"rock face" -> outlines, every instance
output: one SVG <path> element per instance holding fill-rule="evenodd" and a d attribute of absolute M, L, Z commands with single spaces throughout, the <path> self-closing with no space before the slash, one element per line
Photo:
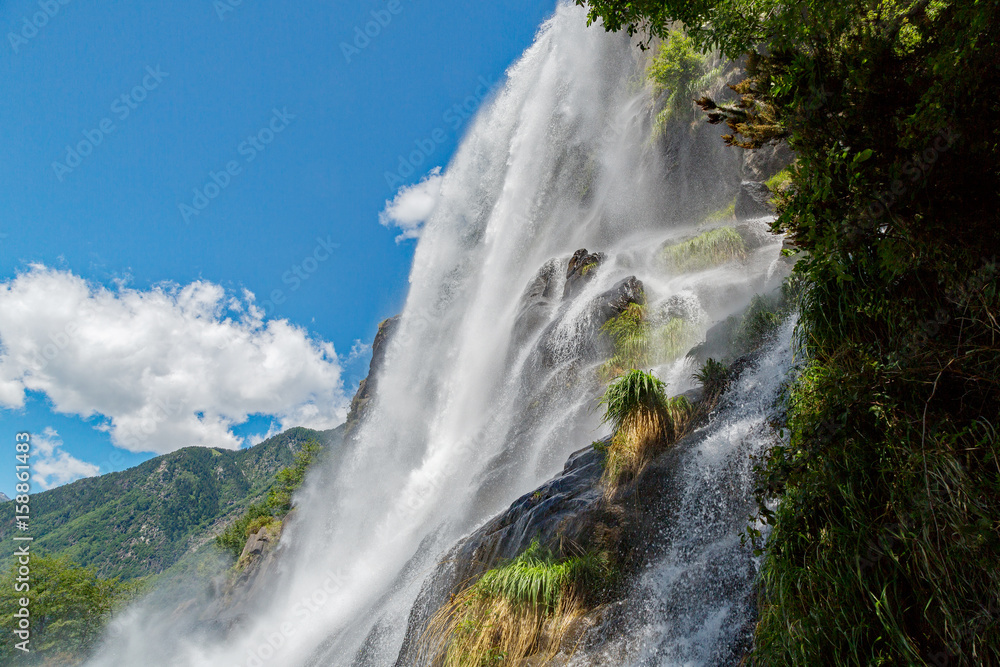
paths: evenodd
<path fill-rule="evenodd" d="M 406 638 L 394 667 L 411 667 L 421 664 L 418 659 L 419 639 L 432 615 L 470 580 L 521 553 L 535 540 L 561 558 L 595 550 L 609 550 L 623 579 L 631 579 L 658 554 L 662 546 L 659 535 L 663 526 L 674 517 L 682 489 L 676 471 L 678 458 L 699 441 L 690 435 L 664 451 L 611 499 L 607 499 L 600 480 L 603 473 L 603 454 L 592 445 L 573 453 L 560 474 L 536 490 L 521 497 L 506 510 L 459 543 L 443 560 L 436 573 L 426 582 L 411 612 Z M 625 621 L 616 614 L 618 603 L 610 602 L 590 611 L 568 635 L 568 645 L 587 639 L 589 629 L 612 627 Z M 599 442 L 606 445 L 610 437 Z"/>
<path fill-rule="evenodd" d="M 351 406 L 345 424 L 345 437 L 351 434 L 363 415 L 377 387 L 378 379 L 385 356 L 388 341 L 395 331 L 398 325 L 400 316 L 396 315 L 381 322 L 372 344 L 372 356 L 367 377 L 360 383 L 357 391 L 352 399 Z"/>
<path fill-rule="evenodd" d="M 512 347 L 517 348 L 546 321 L 551 310 L 557 302 L 556 293 L 558 286 L 558 260 L 552 259 L 544 265 L 522 295 L 512 334 Z"/>
<path fill-rule="evenodd" d="M 764 146 L 758 149 L 744 151 L 743 162 L 741 173 L 744 180 L 764 182 L 792 163 L 794 155 L 786 142 L 778 141 Z"/>
<path fill-rule="evenodd" d="M 773 215 L 775 211 L 769 202 L 773 195 L 769 189 L 764 183 L 755 181 L 742 181 L 735 205 L 735 214 L 737 219 L 743 221 Z"/>
<path fill-rule="evenodd" d="M 593 276 L 591 272 L 599 267 L 606 259 L 605 253 L 589 253 L 585 248 L 576 251 L 569 261 L 566 274 L 566 282 L 564 286 L 563 300 L 576 295 Z"/>

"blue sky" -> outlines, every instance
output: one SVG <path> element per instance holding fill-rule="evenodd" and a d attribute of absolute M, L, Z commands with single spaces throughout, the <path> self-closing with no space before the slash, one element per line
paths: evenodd
<path fill-rule="evenodd" d="M 452 155 L 470 113 L 531 41 L 538 26 L 554 9 L 553 0 L 520 0 L 474 6 L 454 0 L 291 4 L 265 0 L 151 4 L 18 1 L 0 6 L 0 73 L 6 93 L 0 101 L 0 207 L 0 295 L 0 434 L 10 447 L 9 473 L 0 470 L 0 491 L 13 495 L 14 433 L 28 429 L 39 441 L 44 487 L 84 474 L 117 470 L 232 427 L 226 447 L 348 396 L 366 371 L 368 356 L 354 341 L 370 342 L 379 321 L 399 311 L 404 300 L 414 240 L 395 241 L 398 231 L 379 224 L 379 215 L 400 184 L 413 184 Z M 127 426 L 146 415 L 157 434 L 127 441 Z M 310 359 L 309 368 L 275 370 L 253 359 Z M 45 345 L 59 345 L 58 359 L 39 365 L 30 362 Z M 243 389 L 270 374 L 267 396 L 244 395 Z M 204 356 L 216 344 L 229 367 Z M 170 359 L 190 362 L 190 372 L 177 373 Z M 342 396 L 324 385 L 340 381 Z"/>

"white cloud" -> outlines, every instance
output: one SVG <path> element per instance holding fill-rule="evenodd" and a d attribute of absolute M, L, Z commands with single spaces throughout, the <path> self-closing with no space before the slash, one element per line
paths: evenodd
<path fill-rule="evenodd" d="M 34 435 L 31 440 L 31 451 L 32 483 L 40 486 L 45 490 L 87 477 L 98 475 L 100 471 L 97 465 L 77 459 L 62 449 L 63 443 L 54 429 L 50 427 L 44 429 L 42 435 Z"/>
<path fill-rule="evenodd" d="M 311 339 L 305 330 L 284 320 L 265 321 L 250 292 L 236 298 L 214 283 L 199 281 L 182 287 L 167 283 L 142 292 L 119 284 L 113 289 L 93 285 L 70 273 L 36 265 L 0 287 L 0 407 L 23 407 L 26 389 L 45 394 L 59 413 L 106 417 L 104 426 L 115 445 L 134 451 L 164 453 L 192 445 L 237 448 L 242 442 L 230 429 L 255 413 L 275 417 L 283 427 L 299 425 L 328 429 L 342 422 L 347 408 L 337 356 L 331 343 Z"/>
<path fill-rule="evenodd" d="M 353 344 L 351 349 L 346 359 L 347 364 L 353 362 L 364 356 L 366 354 L 371 350 L 371 345 L 364 343 L 360 339 L 356 339 Z"/>
<path fill-rule="evenodd" d="M 423 223 L 428 219 L 439 201 L 442 181 L 441 168 L 436 166 L 423 180 L 413 185 L 400 188 L 392 201 L 387 201 L 385 209 L 380 213 L 380 223 L 386 227 L 397 226 L 402 232 L 396 239 L 397 243 L 403 240 L 418 237 Z"/>

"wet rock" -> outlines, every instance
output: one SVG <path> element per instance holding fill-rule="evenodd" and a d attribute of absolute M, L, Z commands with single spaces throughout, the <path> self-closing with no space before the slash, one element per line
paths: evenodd
<path fill-rule="evenodd" d="M 752 251 L 768 245 L 775 244 L 782 238 L 771 232 L 769 223 L 761 220 L 753 220 L 748 222 L 735 225 L 734 228 L 743 240 L 748 251 Z"/>
<path fill-rule="evenodd" d="M 605 253 L 589 253 L 585 248 L 576 251 L 569 261 L 566 274 L 566 282 L 564 286 L 563 299 L 571 298 L 580 292 L 585 284 L 594 277 L 593 271 L 599 267 L 606 259 Z"/>
<path fill-rule="evenodd" d="M 362 417 L 376 390 L 378 379 L 388 347 L 387 343 L 398 327 L 400 316 L 398 315 L 381 322 L 372 344 L 372 356 L 367 377 L 361 381 L 351 403 L 350 409 L 345 424 L 345 437 L 352 433 Z"/>
<path fill-rule="evenodd" d="M 794 159 L 794 154 L 784 141 L 769 144 L 755 150 L 746 150 L 743 155 L 742 176 L 745 180 L 759 181 L 763 182 L 770 178 L 786 167 L 790 165 Z"/>
<path fill-rule="evenodd" d="M 735 205 L 735 217 L 741 221 L 765 217 L 774 215 L 774 210 L 769 201 L 774 196 L 764 183 L 755 181 L 742 181 Z"/>
<path fill-rule="evenodd" d="M 630 304 L 646 304 L 646 297 L 643 283 L 634 276 L 630 276 L 615 284 L 612 288 L 600 295 L 596 300 L 596 311 L 602 324 L 611 318 L 619 315 L 625 311 Z"/>
<path fill-rule="evenodd" d="M 699 299 L 693 292 L 685 291 L 672 295 L 662 303 L 659 309 L 659 318 L 664 321 L 676 318 L 689 322 L 697 322 L 701 320 L 704 315 Z"/>
<path fill-rule="evenodd" d="M 555 303 L 555 296 L 558 280 L 558 261 L 553 259 L 546 263 L 527 287 L 521 297 L 518 311 L 512 331 L 512 348 L 518 348 L 535 331 L 547 320 L 551 310 Z"/>

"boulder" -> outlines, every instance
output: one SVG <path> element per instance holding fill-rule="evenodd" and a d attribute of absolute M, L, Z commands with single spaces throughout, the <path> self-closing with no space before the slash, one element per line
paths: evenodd
<path fill-rule="evenodd" d="M 630 304 L 646 304 L 646 298 L 643 283 L 634 276 L 630 276 L 615 284 L 612 288 L 601 294 L 594 302 L 600 325 L 624 312 Z"/>
<path fill-rule="evenodd" d="M 765 217 L 774 215 L 774 210 L 770 203 L 773 194 L 764 183 L 755 181 L 742 181 L 735 205 L 735 217 L 741 221 Z"/>
<path fill-rule="evenodd" d="M 763 182 L 770 178 L 792 163 L 795 156 L 785 141 L 778 141 L 754 150 L 745 150 L 743 156 L 742 175 L 743 179 Z"/>
<path fill-rule="evenodd" d="M 575 252 L 568 263 L 563 295 L 563 299 L 567 299 L 576 295 L 593 276 L 593 270 L 599 267 L 606 259 L 605 253 L 590 253 L 585 249 L 580 249 Z"/>

